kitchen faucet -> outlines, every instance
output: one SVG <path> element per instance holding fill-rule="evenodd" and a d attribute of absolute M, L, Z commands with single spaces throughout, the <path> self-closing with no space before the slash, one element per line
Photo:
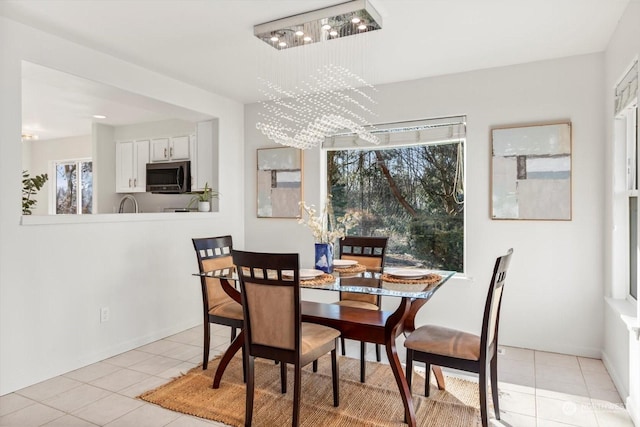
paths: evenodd
<path fill-rule="evenodd" d="M 126 194 L 121 198 L 118 212 L 123 214 L 124 209 L 124 205 L 127 200 L 131 200 L 133 202 L 134 208 L 134 213 L 139 213 L 139 208 L 138 203 L 134 196 L 130 195 L 131 194 Z"/>

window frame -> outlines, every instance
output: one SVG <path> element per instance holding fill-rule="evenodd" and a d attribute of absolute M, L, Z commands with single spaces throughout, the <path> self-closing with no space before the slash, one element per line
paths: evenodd
<path fill-rule="evenodd" d="M 388 146 L 370 146 L 362 147 L 354 146 L 350 147 L 344 146 L 339 147 L 329 146 L 322 146 L 320 149 L 321 159 L 320 163 L 322 178 L 322 184 L 320 190 L 322 200 L 326 200 L 329 193 L 328 188 L 329 184 L 327 174 L 327 151 L 354 151 L 358 150 L 371 151 L 389 149 L 397 149 L 411 147 L 429 146 L 447 144 L 462 144 L 463 167 L 462 174 L 462 184 L 464 189 L 466 189 L 466 170 L 467 164 L 466 160 L 467 152 L 467 141 L 466 134 L 456 138 L 439 141 L 418 142 L 414 143 L 396 144 Z M 467 219 L 466 196 L 464 200 L 465 207 L 462 218 L 463 219 L 462 256 L 462 271 L 456 271 L 456 276 L 466 277 L 467 261 Z"/>
<path fill-rule="evenodd" d="M 634 249 L 632 245 L 633 240 L 631 235 L 632 231 L 630 205 L 632 197 L 638 200 L 639 193 L 638 188 L 638 177 L 640 162 L 640 154 L 638 132 L 638 111 L 637 100 L 634 100 L 617 114 L 615 118 L 615 125 L 616 139 L 624 145 L 625 157 L 624 165 L 625 171 L 624 208 L 624 215 L 627 219 L 624 225 L 624 242 L 619 242 L 625 246 L 625 257 L 624 292 L 620 292 L 626 300 L 634 304 L 637 304 L 637 274 L 640 263 L 636 256 L 635 262 L 636 280 L 635 287 L 636 297 L 632 293 L 632 265 L 633 261 L 632 256 Z M 636 215 L 635 254 L 640 250 L 640 229 L 638 229 L 639 220 Z"/>
<path fill-rule="evenodd" d="M 90 157 L 85 158 L 76 158 L 60 160 L 51 160 L 49 163 L 49 176 L 52 177 L 50 186 L 49 186 L 48 209 L 48 215 L 89 215 L 93 214 L 95 198 L 92 193 L 92 212 L 86 214 L 82 212 L 82 186 L 80 185 L 76 186 L 77 195 L 76 196 L 76 212 L 73 214 L 57 214 L 57 169 L 58 165 L 69 164 L 75 163 L 78 174 L 78 178 L 81 174 L 81 163 L 92 163 L 93 159 Z M 93 170 L 92 172 L 92 180 L 93 178 Z"/>

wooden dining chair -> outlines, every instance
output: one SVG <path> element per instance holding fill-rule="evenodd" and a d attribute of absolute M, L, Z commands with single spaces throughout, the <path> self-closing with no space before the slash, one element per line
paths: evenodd
<path fill-rule="evenodd" d="M 368 269 L 366 271 L 381 272 L 384 265 L 386 249 L 388 238 L 383 237 L 348 236 L 340 240 L 340 259 L 349 260 L 354 260 Z M 367 294 L 344 292 L 340 292 L 340 301 L 334 303 L 339 305 L 372 310 L 380 310 L 381 302 L 380 296 Z M 365 364 L 366 342 L 360 341 L 360 363 L 361 367 L 360 372 L 360 381 L 364 383 L 366 375 Z M 381 362 L 380 345 L 375 343 L 376 353 L 376 361 Z M 341 336 L 342 355 L 345 356 L 345 340 Z"/>
<path fill-rule="evenodd" d="M 218 278 L 200 276 L 202 293 L 204 335 L 203 352 L 203 370 L 207 369 L 208 365 L 210 345 L 210 323 L 231 326 L 231 340 L 235 339 L 236 329 L 243 327 L 243 319 L 242 306 L 225 292 Z M 197 238 L 192 239 L 197 258 L 200 273 L 216 270 L 233 269 L 233 262 L 231 254 L 232 248 L 232 236 L 221 236 L 219 237 Z"/>
<path fill-rule="evenodd" d="M 274 254 L 238 251 L 232 250 L 232 257 L 237 268 L 240 281 L 244 317 L 245 349 L 247 358 L 246 367 L 246 403 L 245 426 L 250 426 L 252 421 L 254 390 L 254 357 L 260 357 L 280 362 L 281 382 L 281 393 L 286 393 L 286 376 L 287 364 L 294 364 L 293 426 L 299 426 L 301 383 L 301 368 L 331 351 L 333 386 L 333 405 L 337 407 L 339 403 L 339 376 L 336 350 L 339 331 L 329 327 L 301 321 L 299 273 L 299 254 Z"/>
<path fill-rule="evenodd" d="M 425 396 L 429 396 L 431 365 L 444 366 L 479 374 L 479 383 L 481 418 L 483 427 L 488 427 L 487 388 L 487 370 L 489 366 L 492 395 L 496 420 L 500 419 L 498 396 L 497 367 L 497 357 L 499 318 L 506 275 L 513 249 L 509 249 L 506 255 L 497 258 L 495 263 L 491 282 L 486 300 L 481 332 L 481 336 L 440 326 L 430 325 L 421 326 L 409 335 L 405 341 L 405 346 L 407 351 L 406 368 L 406 376 L 410 391 L 413 371 L 413 361 L 425 362 L 426 367 Z"/>

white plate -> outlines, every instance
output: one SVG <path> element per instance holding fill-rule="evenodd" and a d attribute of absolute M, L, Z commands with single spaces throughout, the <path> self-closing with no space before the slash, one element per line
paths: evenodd
<path fill-rule="evenodd" d="M 300 269 L 299 272 L 299 276 L 300 280 L 305 280 L 314 278 L 324 274 L 324 272 L 320 270 L 314 269 Z"/>
<path fill-rule="evenodd" d="M 314 278 L 324 274 L 324 272 L 320 270 L 314 269 L 300 269 L 299 272 L 299 279 L 302 280 L 306 280 Z M 293 271 L 291 270 L 283 270 L 282 274 L 285 277 L 293 278 Z"/>
<path fill-rule="evenodd" d="M 403 268 L 401 269 L 387 269 L 385 272 L 393 277 L 409 279 L 416 279 L 424 277 L 432 271 L 424 269 L 419 269 Z"/>
<path fill-rule="evenodd" d="M 335 259 L 333 262 L 334 267 L 344 267 L 356 265 L 359 262 L 355 260 L 351 260 Z"/>

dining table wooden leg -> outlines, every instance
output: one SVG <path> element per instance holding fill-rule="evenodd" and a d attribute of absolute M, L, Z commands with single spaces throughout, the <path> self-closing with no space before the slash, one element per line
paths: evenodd
<path fill-rule="evenodd" d="M 396 311 L 390 316 L 385 325 L 385 347 L 389 362 L 391 368 L 398 386 L 404 407 L 405 417 L 405 422 L 411 427 L 416 427 L 416 417 L 411 394 L 403 368 L 398 357 L 395 340 L 398 334 L 398 328 L 401 327 L 402 322 L 411 305 L 411 299 L 407 298 L 403 298 Z"/>
<path fill-rule="evenodd" d="M 223 355 L 217 368 L 215 374 L 212 388 L 217 389 L 219 388 L 222 376 L 226 368 L 232 359 L 238 351 L 242 348 L 244 341 L 244 330 L 241 330 L 239 334 L 237 335 Z"/>

